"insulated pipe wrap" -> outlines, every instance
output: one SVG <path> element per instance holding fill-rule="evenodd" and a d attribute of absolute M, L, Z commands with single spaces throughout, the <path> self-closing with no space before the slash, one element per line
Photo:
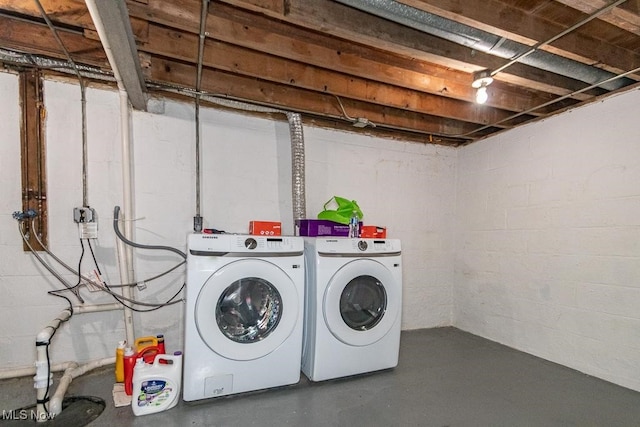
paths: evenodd
<path fill-rule="evenodd" d="M 292 171 L 292 200 L 293 216 L 294 220 L 306 218 L 305 174 L 305 155 L 303 129 L 301 115 L 298 113 L 286 113 L 289 123 L 291 143 Z"/>

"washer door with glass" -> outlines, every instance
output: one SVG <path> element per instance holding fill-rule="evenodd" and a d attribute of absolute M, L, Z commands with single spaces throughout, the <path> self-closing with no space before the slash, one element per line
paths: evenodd
<path fill-rule="evenodd" d="M 210 276 L 203 286 L 197 298 L 195 309 L 195 320 L 198 333 L 209 348 L 223 357 L 234 360 L 253 360 L 269 354 L 281 345 L 293 332 L 299 316 L 299 306 L 298 290 L 290 277 L 276 265 L 260 259 L 242 259 L 225 265 Z"/>
<path fill-rule="evenodd" d="M 373 344 L 385 336 L 394 324 L 400 311 L 401 305 L 401 292 L 390 271 L 380 263 L 369 259 L 358 259 L 350 262 L 341 267 L 330 280 L 324 295 L 323 307 L 324 319 L 328 328 L 337 339 L 348 345 L 363 346 Z"/>

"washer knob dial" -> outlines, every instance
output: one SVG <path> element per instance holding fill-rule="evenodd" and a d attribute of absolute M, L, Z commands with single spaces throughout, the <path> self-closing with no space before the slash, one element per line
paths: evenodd
<path fill-rule="evenodd" d="M 244 243 L 246 248 L 251 250 L 256 248 L 257 246 L 257 241 L 253 238 L 247 238 Z"/>
<path fill-rule="evenodd" d="M 361 239 L 358 243 L 358 249 L 362 251 L 366 251 L 368 247 L 368 245 L 366 241 L 362 240 Z"/>

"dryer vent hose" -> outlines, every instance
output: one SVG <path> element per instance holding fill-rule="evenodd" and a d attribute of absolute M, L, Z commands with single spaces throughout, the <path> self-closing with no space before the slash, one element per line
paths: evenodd
<path fill-rule="evenodd" d="M 292 200 L 293 218 L 294 220 L 306 218 L 305 174 L 305 153 L 303 129 L 301 115 L 297 113 L 286 112 L 289 123 L 291 142 L 292 172 Z"/>

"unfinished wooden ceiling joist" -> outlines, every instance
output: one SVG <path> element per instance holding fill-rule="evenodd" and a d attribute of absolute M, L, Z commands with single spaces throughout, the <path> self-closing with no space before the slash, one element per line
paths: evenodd
<path fill-rule="evenodd" d="M 139 92 L 129 94 L 135 107 L 140 108 L 142 93 L 165 85 L 193 92 L 198 86 L 196 75 L 201 66 L 201 92 L 302 113 L 310 119 L 364 126 L 353 131 L 397 133 L 428 143 L 462 145 L 637 85 L 640 75 L 640 0 L 495 0 L 462 2 L 454 0 L 209 0 L 112 0 L 124 12 L 125 25 L 109 24 L 105 29 L 115 40 L 129 40 L 131 47 L 117 49 L 124 58 L 125 71 L 135 78 L 139 70 Z M 34 0 L 0 0 L 0 61 L 10 66 L 12 55 L 29 54 L 67 61 Z M 75 63 L 110 71 L 110 64 L 84 0 L 39 0 Z M 472 87 L 473 74 L 487 69 L 494 80 L 487 88 L 488 99 L 485 104 L 475 103 L 476 89 Z M 202 11 L 206 10 L 204 33 L 200 35 Z M 201 35 L 204 42 L 202 55 L 198 55 Z"/>

